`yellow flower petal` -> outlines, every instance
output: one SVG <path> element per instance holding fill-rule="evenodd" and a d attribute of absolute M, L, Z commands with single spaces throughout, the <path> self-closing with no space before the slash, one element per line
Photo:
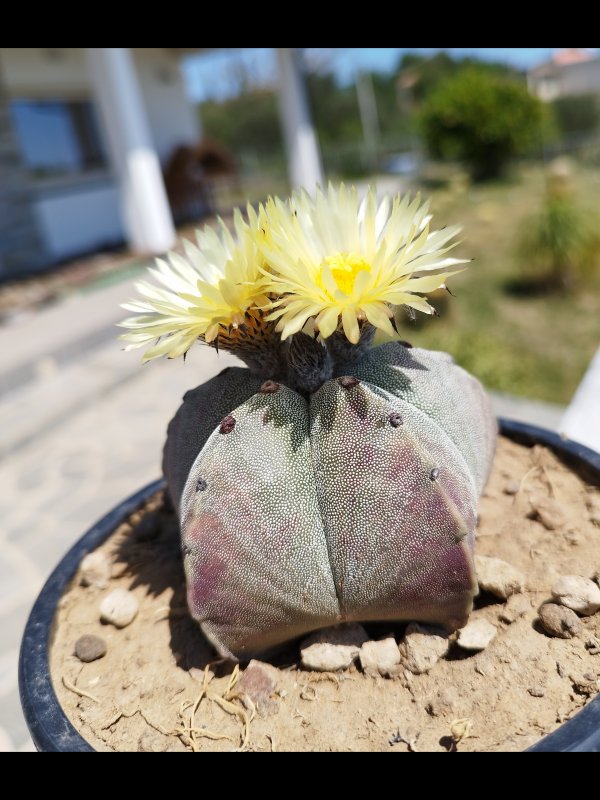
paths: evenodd
<path fill-rule="evenodd" d="M 185 243 L 185 256 L 171 252 L 166 260 L 157 258 L 155 267 L 148 270 L 159 285 L 141 281 L 135 286 L 143 299 L 124 304 L 124 308 L 136 313 L 119 324 L 132 332 L 122 337 L 133 347 L 141 347 L 159 337 L 164 337 L 144 354 L 145 360 L 167 355 L 173 358 L 183 354 L 199 337 L 209 342 L 217 338 L 221 326 L 225 329 L 232 325 L 240 324 L 249 310 L 268 305 L 263 274 L 264 263 L 256 243 L 256 233 L 243 220 L 239 212 L 234 217 L 235 239 L 221 220 L 217 232 L 209 227 L 197 234 L 197 244 Z M 255 213 L 252 218 L 256 224 L 260 218 Z"/>
<path fill-rule="evenodd" d="M 326 192 L 318 190 L 314 199 L 304 192 L 294 195 L 288 206 L 275 199 L 260 208 L 265 232 L 257 241 L 265 262 L 262 272 L 272 311 L 268 318 L 279 320 L 277 326 L 285 338 L 297 330 L 301 320 L 313 319 L 321 337 L 326 338 L 340 327 L 351 342 L 359 341 L 358 315 L 365 315 L 371 324 L 389 333 L 394 332 L 389 320 L 394 306 L 408 305 L 425 313 L 434 313 L 431 307 L 418 293 L 430 292 L 443 285 L 447 277 L 460 271 L 453 268 L 466 261 L 445 257 L 459 228 L 455 227 L 432 231 L 428 202 L 422 203 L 419 197 L 396 196 L 391 203 L 387 197 L 378 202 L 375 190 L 371 188 L 362 202 L 358 203 L 356 191 L 342 185 L 337 189 L 330 184 Z"/>

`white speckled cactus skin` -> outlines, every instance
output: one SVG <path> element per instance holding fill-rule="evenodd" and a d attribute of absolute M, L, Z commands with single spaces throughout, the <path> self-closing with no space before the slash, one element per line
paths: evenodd
<path fill-rule="evenodd" d="M 189 607 L 220 654 L 246 659 L 311 630 L 346 620 L 412 620 L 442 624 L 453 630 L 466 622 L 476 589 L 473 552 L 477 500 L 490 471 L 497 429 L 488 399 L 479 383 L 446 355 L 392 343 L 371 349 L 352 365 L 351 376 L 328 379 L 315 393 L 304 396 L 283 384 L 262 381 L 244 369 L 230 369 L 188 394 L 169 427 L 163 466 L 173 500 L 180 513 Z"/>

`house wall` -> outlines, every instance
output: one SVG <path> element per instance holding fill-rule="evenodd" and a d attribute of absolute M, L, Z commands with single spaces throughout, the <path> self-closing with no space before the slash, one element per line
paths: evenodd
<path fill-rule="evenodd" d="M 573 96 L 585 94 L 600 94 L 600 58 L 589 61 L 567 65 L 548 63 L 530 71 L 528 78 L 529 85 L 533 92 L 543 100 L 550 101 L 562 96 Z"/>
<path fill-rule="evenodd" d="M 196 141 L 201 135 L 198 114 L 186 96 L 184 82 L 178 58 L 164 48 L 133 48 L 133 55 L 155 148 L 162 163 L 176 144 Z M 90 97 L 93 92 L 85 50 L 81 48 L 1 48 L 4 70 L 4 81 L 10 96 L 71 97 Z"/>
<path fill-rule="evenodd" d="M 2 77 L 2 64 L 0 60 L 0 280 L 20 274 L 27 274 L 40 268 L 42 247 L 36 223 L 36 218 L 32 205 L 33 193 L 28 171 L 23 168 L 8 106 L 8 96 L 4 88 Z"/>
<path fill-rule="evenodd" d="M 178 59 L 162 48 L 134 48 L 133 54 L 151 130 L 154 146 L 163 165 L 174 147 L 180 144 L 196 142 L 201 134 L 199 121 L 197 112 L 185 95 L 185 86 Z"/>
<path fill-rule="evenodd" d="M 124 241 L 120 213 L 119 191 L 113 181 L 104 179 L 93 185 L 79 188 L 73 187 L 70 192 L 54 194 L 50 192 L 38 194 L 33 203 L 39 229 L 51 261 L 59 261 L 71 256 L 116 245 Z"/>
<path fill-rule="evenodd" d="M 562 69 L 559 76 L 560 96 L 592 93 L 596 93 L 600 94 L 600 58 L 595 60 L 566 66 Z"/>
<path fill-rule="evenodd" d="M 124 239 L 117 178 L 112 167 L 99 174 L 73 176 L 48 186 L 43 183 L 33 186 L 34 197 L 32 205 L 47 261 L 54 262 L 109 244 L 118 243 Z M 164 48 L 137 48 L 132 50 L 154 145 L 162 164 L 175 146 L 185 141 L 196 141 L 200 135 L 199 121 L 195 110 L 186 97 L 183 78 L 177 56 Z M 30 97 L 66 99 L 93 98 L 93 90 L 87 55 L 84 48 L 0 48 L 0 59 L 3 67 L 5 88 L 9 97 Z M 100 119 L 104 148 L 111 162 L 108 140 Z"/>
<path fill-rule="evenodd" d="M 2 57 L 5 87 L 10 95 L 16 95 L 50 97 L 89 96 L 90 88 L 85 51 L 80 48 L 2 48 L 0 52 Z"/>

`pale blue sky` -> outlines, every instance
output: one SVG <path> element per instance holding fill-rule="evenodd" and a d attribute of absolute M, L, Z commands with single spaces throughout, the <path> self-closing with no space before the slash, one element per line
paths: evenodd
<path fill-rule="evenodd" d="M 208 98 L 224 98 L 238 91 L 242 71 L 249 73 L 257 83 L 269 83 L 274 73 L 273 49 L 267 48 L 221 49 L 215 52 L 190 58 L 184 65 L 189 94 L 198 101 Z M 330 66 L 342 82 L 350 82 L 357 70 L 389 71 L 393 69 L 404 51 L 417 52 L 424 54 L 433 54 L 442 48 L 307 48 L 307 57 Z M 443 48 L 454 55 L 472 55 L 483 59 L 507 62 L 523 70 L 550 57 L 555 48 Z"/>

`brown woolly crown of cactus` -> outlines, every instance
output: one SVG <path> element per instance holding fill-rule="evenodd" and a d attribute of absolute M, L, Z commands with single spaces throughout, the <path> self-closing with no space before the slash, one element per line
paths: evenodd
<path fill-rule="evenodd" d="M 476 589 L 473 555 L 477 500 L 489 473 L 497 431 L 488 399 L 479 383 L 444 354 L 415 349 L 397 341 L 372 348 L 376 328 L 394 336 L 401 307 L 434 313 L 422 295 L 438 288 L 466 262 L 446 256 L 458 228 L 431 231 L 427 204 L 401 197 L 378 200 L 374 189 L 359 203 L 355 189 L 329 187 L 327 192 L 294 195 L 288 203 L 272 198 L 257 212 L 248 207 L 248 222 L 236 213 L 233 236 L 224 225 L 198 233 L 198 246 L 185 243 L 185 257 L 173 253 L 152 272 L 164 288 L 145 283 L 137 285 L 143 299 L 125 305 L 137 314 L 123 322 L 129 347 L 148 347 L 144 359 L 183 356 L 196 340 L 234 352 L 250 369 L 231 368 L 189 393 L 168 428 L 163 465 L 170 493 L 179 512 L 190 611 L 221 654 L 244 659 L 316 628 L 351 620 L 411 620 L 442 624 L 453 630 L 466 622 Z"/>

